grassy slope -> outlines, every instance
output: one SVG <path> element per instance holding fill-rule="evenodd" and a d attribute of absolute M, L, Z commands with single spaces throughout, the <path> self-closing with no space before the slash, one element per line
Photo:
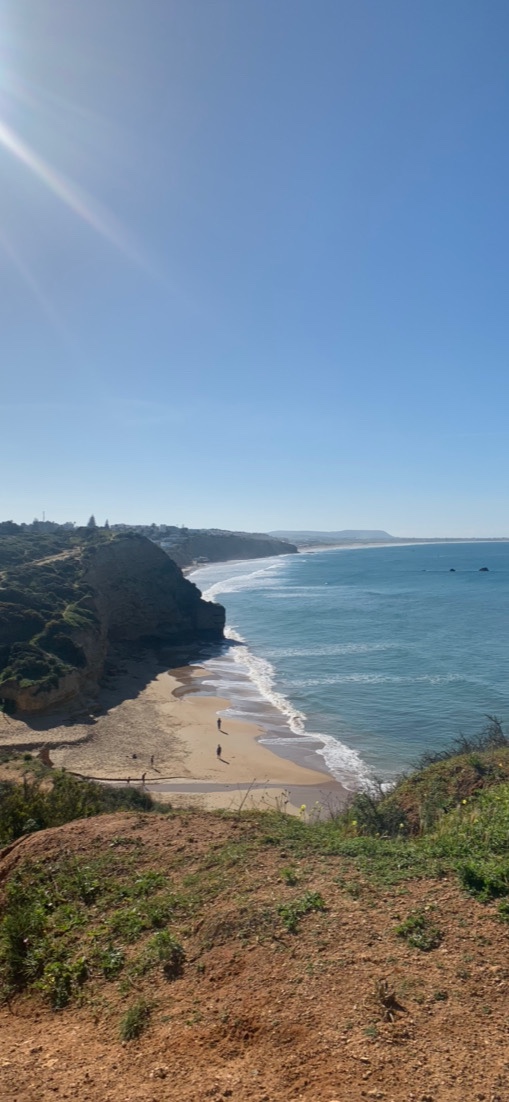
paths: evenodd
<path fill-rule="evenodd" d="M 482 900 L 509 897 L 509 747 L 502 745 L 497 748 L 478 750 L 434 763 L 401 782 L 392 794 L 377 802 L 359 796 L 348 811 L 334 819 L 310 822 L 274 813 L 236 817 L 243 826 L 240 841 L 227 844 L 227 865 L 245 862 L 271 846 L 285 855 L 284 881 L 292 887 L 299 877 L 291 871 L 296 863 L 306 859 L 337 857 L 346 859 L 354 877 L 358 875 L 386 888 L 415 879 L 455 876 L 463 887 Z M 0 956 L 4 994 L 27 987 L 44 991 L 57 1006 L 64 996 L 53 993 L 46 974 L 63 973 L 70 998 L 110 954 L 123 961 L 127 947 L 153 927 L 165 931 L 170 921 L 210 902 L 215 893 L 211 879 L 202 873 L 177 901 L 169 891 L 165 876 L 154 869 L 150 890 L 127 887 L 132 878 L 132 862 L 112 850 L 81 867 L 77 858 L 52 861 L 49 871 L 44 861 L 18 868 L 8 889 Z M 46 769 L 27 755 L 12 762 L 13 780 L 1 780 L 0 843 L 6 845 L 23 834 L 120 809 L 150 810 L 154 806 L 149 796 L 136 790 L 110 789 Z M 275 911 L 266 919 L 270 926 L 297 926 L 306 909 L 321 909 L 320 899 L 307 892 L 292 912 Z M 148 952 L 153 965 L 163 960 L 166 933 L 142 950 L 143 962 Z M 86 949 L 90 936 L 90 905 L 97 925 L 96 944 L 92 958 Z M 20 931 L 32 930 L 26 952 Z M 155 894 L 155 902 L 133 905 L 136 898 L 147 900 Z M 85 945 L 76 934 L 82 926 L 86 932 Z M 504 918 L 509 906 L 503 901 L 500 912 Z M 407 823 L 420 824 L 411 834 Z"/>
<path fill-rule="evenodd" d="M 407 826 L 383 837 L 353 808 L 335 820 L 311 822 L 273 813 L 232 815 L 120 812 L 121 800 L 141 797 L 84 784 L 20 758 L 11 764 L 12 775 L 25 773 L 25 782 L 4 790 L 0 819 L 3 843 L 30 829 L 0 860 L 0 882 L 3 886 L 0 970 L 3 997 L 15 1012 L 0 1016 L 15 1058 L 39 1020 L 46 1037 L 55 1011 L 62 1012 L 52 1045 L 62 1052 L 61 1069 L 79 1044 L 96 1067 L 94 1019 L 117 1067 L 119 1041 L 144 1045 L 134 1063 L 123 1063 L 122 1091 L 127 1081 L 140 1099 L 139 1060 L 146 1054 L 147 1091 L 154 1090 L 152 1069 L 163 1063 L 164 1087 L 146 1098 L 195 1100 L 212 1073 L 228 1095 L 232 1083 L 237 1099 L 363 1097 L 376 1087 L 379 1097 L 407 1100 L 409 1058 L 415 1095 L 445 1098 L 497 1097 L 498 1058 L 505 1022 L 503 956 L 508 946 L 509 840 L 508 749 L 477 750 L 436 763 L 402 782 L 392 795 L 374 806 L 381 818 L 401 799 L 407 810 L 435 797 L 435 821 L 412 835 Z M 102 1054 L 104 1080 L 95 1089 L 116 1100 L 116 1071 L 108 1071 L 107 1047 Z M 11 1098 L 32 1100 L 21 1066 Z M 87 1081 L 66 1083 L 71 1098 L 89 1099 Z M 438 1093 L 429 1092 L 434 1073 Z M 75 815 L 82 820 L 58 826 Z M 444 811 L 444 792 L 452 806 Z"/>
<path fill-rule="evenodd" d="M 33 533 L 0 536 L 0 684 L 11 679 L 26 688 L 36 685 L 41 691 L 56 686 L 60 677 L 74 669 L 85 666 L 86 659 L 77 639 L 81 630 L 94 631 L 97 626 L 96 617 L 91 609 L 89 588 L 83 583 L 83 573 L 89 549 L 99 541 L 110 537 L 95 530 L 81 532 Z"/>

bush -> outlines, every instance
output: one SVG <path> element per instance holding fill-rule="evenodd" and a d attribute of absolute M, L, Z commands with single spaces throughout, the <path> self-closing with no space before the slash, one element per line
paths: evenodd
<path fill-rule="evenodd" d="M 487 722 L 482 730 L 478 735 L 470 736 L 461 735 L 452 741 L 448 747 L 441 751 L 428 751 L 421 755 L 415 767 L 418 772 L 433 764 L 466 754 L 473 754 L 503 747 L 509 747 L 509 740 L 503 731 L 501 722 L 496 716 L 486 715 Z"/>
<path fill-rule="evenodd" d="M 60 825 L 73 820 L 116 810 L 139 810 L 148 811 L 155 807 L 149 793 L 135 788 L 111 788 L 92 782 L 85 781 L 63 772 L 55 771 L 39 779 L 34 777 L 29 780 L 25 777 L 22 785 L 6 781 L 0 782 L 0 845 L 5 845 L 24 834 L 37 830 Z M 47 788 L 48 776 L 51 776 L 51 788 Z"/>

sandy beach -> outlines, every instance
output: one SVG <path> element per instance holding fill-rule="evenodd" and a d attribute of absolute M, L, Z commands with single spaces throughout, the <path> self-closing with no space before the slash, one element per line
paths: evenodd
<path fill-rule="evenodd" d="M 53 765 L 87 777 L 118 783 L 143 784 L 156 798 L 178 806 L 236 809 L 243 807 L 285 808 L 298 814 L 304 804 L 309 815 L 323 808 L 336 809 L 346 800 L 341 785 L 317 764 L 316 770 L 279 756 L 257 741 L 264 732 L 259 726 L 237 719 L 223 718 L 220 732 L 216 721 L 228 706 L 227 699 L 206 694 L 206 670 L 192 665 L 167 672 L 156 668 L 150 657 L 127 661 L 123 660 L 93 703 L 85 707 L 31 718 L 0 717 L 0 747 L 27 750 L 47 746 Z"/>

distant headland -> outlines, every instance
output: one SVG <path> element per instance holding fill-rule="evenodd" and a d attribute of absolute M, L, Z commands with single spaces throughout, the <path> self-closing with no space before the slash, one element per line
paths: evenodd
<path fill-rule="evenodd" d="M 269 536 L 294 542 L 298 547 L 325 546 L 335 547 L 340 546 L 354 546 L 386 544 L 419 544 L 489 542 L 507 542 L 509 537 L 498 536 L 480 537 L 446 537 L 442 536 L 432 537 L 400 537 L 394 536 L 384 530 L 349 530 L 331 531 L 309 530 L 279 530 L 269 532 Z"/>

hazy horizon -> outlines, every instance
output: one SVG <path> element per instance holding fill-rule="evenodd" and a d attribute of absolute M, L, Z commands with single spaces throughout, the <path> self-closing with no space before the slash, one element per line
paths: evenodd
<path fill-rule="evenodd" d="M 258 527 L 251 525 L 243 527 L 214 523 L 209 524 L 197 523 L 183 525 L 191 529 L 211 529 L 266 534 L 289 539 L 293 536 L 335 536 L 347 539 L 364 532 L 372 532 L 372 528 L 354 529 L 318 528 L 314 529 L 303 526 L 270 528 L 270 526 Z M 149 521 L 145 520 L 108 517 L 103 519 L 93 513 L 82 519 L 76 521 L 67 516 L 63 518 L 44 516 L 17 519 L 11 516 L 0 519 L 0 523 L 4 520 L 13 521 L 18 524 L 31 524 L 34 520 L 60 524 L 73 523 L 78 527 L 85 527 L 92 515 L 98 527 L 103 527 L 106 521 L 111 526 L 119 525 L 134 526 L 149 526 L 153 523 L 160 527 L 165 525 L 179 527 L 183 526 L 174 519 L 157 520 L 153 518 Z M 373 540 L 386 536 L 398 539 L 434 539 L 445 540 L 449 539 L 474 540 L 504 540 L 509 538 L 502 533 L 481 533 L 477 535 L 471 532 L 465 533 L 427 533 L 397 532 L 384 529 L 379 536 L 372 536 Z"/>

